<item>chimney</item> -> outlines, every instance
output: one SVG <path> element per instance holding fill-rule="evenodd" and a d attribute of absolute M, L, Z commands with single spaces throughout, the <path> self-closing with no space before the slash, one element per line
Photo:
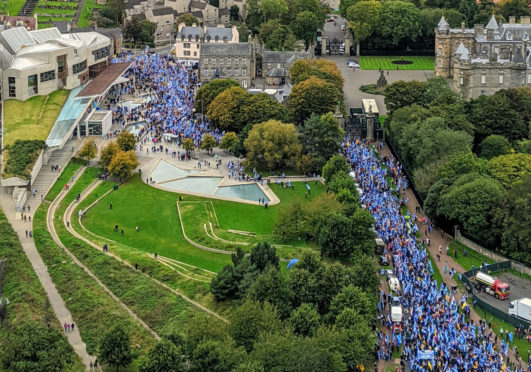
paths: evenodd
<path fill-rule="evenodd" d="M 516 17 L 514 16 L 510 16 L 509 19 L 509 24 L 515 24 L 516 22 Z"/>
<path fill-rule="evenodd" d="M 523 24 L 530 24 L 530 19 L 531 17 L 529 16 L 521 16 L 520 19 L 520 23 Z"/>
<path fill-rule="evenodd" d="M 492 29 L 488 29 L 487 32 L 487 40 L 489 41 L 493 41 L 494 37 L 494 33 Z"/>
<path fill-rule="evenodd" d="M 482 24 L 475 24 L 474 27 L 474 32 L 476 36 L 485 34 L 484 33 L 484 25 Z"/>
<path fill-rule="evenodd" d="M 461 28 L 464 33 L 465 29 L 465 22 L 463 22 L 465 21 L 461 22 Z"/>
<path fill-rule="evenodd" d="M 69 22 L 67 22 L 67 32 L 71 32 L 71 23 Z"/>

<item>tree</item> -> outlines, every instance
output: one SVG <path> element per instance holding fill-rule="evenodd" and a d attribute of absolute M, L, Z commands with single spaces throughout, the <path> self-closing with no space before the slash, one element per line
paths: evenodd
<path fill-rule="evenodd" d="M 287 110 L 284 105 L 264 93 L 258 94 L 247 94 L 238 108 L 239 127 L 242 127 L 246 125 L 262 123 L 269 120 L 277 120 L 282 122 L 286 122 L 288 118 Z"/>
<path fill-rule="evenodd" d="M 231 21 L 238 21 L 240 18 L 239 11 L 239 7 L 236 5 L 232 5 L 230 8 L 230 17 Z"/>
<path fill-rule="evenodd" d="M 382 12 L 382 3 L 374 0 L 369 0 L 367 1 L 360 1 L 349 7 L 346 13 L 346 17 L 349 22 L 349 27 L 353 30 L 357 48 L 356 55 L 360 56 L 360 43 L 372 35 L 378 26 L 379 25 Z"/>
<path fill-rule="evenodd" d="M 527 16 L 531 14 L 529 6 L 529 2 L 526 0 L 505 0 L 496 4 L 497 9 L 499 14 L 500 14 L 507 20 L 511 16 Z"/>
<path fill-rule="evenodd" d="M 129 19 L 124 20 L 124 38 L 131 41 L 136 44 L 140 39 L 141 38 L 142 28 L 142 23 L 139 19 L 139 18 L 134 16 Z M 112 1 L 116 1 L 118 0 L 114 0 Z"/>
<path fill-rule="evenodd" d="M 275 120 L 270 120 L 264 123 L 254 125 L 244 142 L 244 146 L 247 152 L 247 160 L 248 164 L 259 169 L 267 168 L 273 170 L 286 168 L 294 166 L 301 151 L 301 146 L 298 142 L 295 126 L 292 124 L 285 124 Z"/>
<path fill-rule="evenodd" d="M 400 108 L 414 104 L 422 105 L 425 101 L 424 97 L 427 89 L 427 83 L 416 81 L 398 81 L 386 86 L 384 93 L 385 98 L 384 100 L 386 108 L 392 112 Z"/>
<path fill-rule="evenodd" d="M 311 337 L 315 335 L 320 325 L 320 317 L 314 305 L 306 303 L 304 303 L 293 311 L 289 320 L 295 334 L 301 336 L 307 337 Z"/>
<path fill-rule="evenodd" d="M 120 183 L 123 179 L 127 179 L 131 174 L 132 170 L 136 168 L 139 164 L 135 153 L 132 151 L 124 152 L 126 151 L 119 151 L 114 157 L 109 165 L 108 169 L 111 175 L 120 178 Z"/>
<path fill-rule="evenodd" d="M 506 188 L 510 188 L 514 182 L 531 173 L 531 154 L 514 153 L 514 154 L 501 155 L 490 160 L 491 170 L 492 176 L 499 181 Z"/>
<path fill-rule="evenodd" d="M 148 359 L 140 365 L 139 372 L 160 372 L 173 371 L 178 372 L 187 370 L 185 364 L 181 349 L 168 340 L 162 339 L 151 349 L 148 355 Z"/>
<path fill-rule="evenodd" d="M 509 142 L 505 137 L 498 135 L 490 135 L 483 140 L 480 145 L 480 153 L 482 158 L 491 159 L 498 156 L 503 155 L 510 154 L 511 146 Z"/>
<path fill-rule="evenodd" d="M 117 137 L 116 142 L 119 146 L 120 150 L 125 152 L 134 150 L 136 142 L 135 138 L 133 134 L 127 131 L 122 131 Z"/>
<path fill-rule="evenodd" d="M 354 5 L 361 0 L 340 0 L 339 10 L 341 15 L 345 18 L 347 17 L 347 9 L 348 9 Z"/>
<path fill-rule="evenodd" d="M 262 274 L 260 274 L 252 284 L 247 292 L 247 298 L 258 301 L 262 303 L 267 302 L 276 307 L 276 308 L 281 319 L 285 319 L 289 317 L 291 310 L 292 293 L 291 292 L 288 285 L 287 280 L 277 268 L 269 266 Z"/>
<path fill-rule="evenodd" d="M 376 341 L 375 333 L 371 331 L 370 323 L 364 321 L 362 316 L 354 309 L 350 308 L 345 308 L 337 318 L 336 325 L 341 331 L 342 339 L 339 345 L 343 359 L 349 370 L 357 370 L 358 366 L 364 363 L 374 349 L 374 344 Z"/>
<path fill-rule="evenodd" d="M 88 139 L 84 144 L 78 153 L 78 156 L 84 159 L 88 162 L 94 158 L 96 157 L 97 151 L 97 147 L 94 140 L 92 139 Z"/>
<path fill-rule="evenodd" d="M 116 25 L 121 23 L 124 16 L 126 4 L 123 1 L 119 0 L 109 0 L 106 4 L 105 8 Z"/>
<path fill-rule="evenodd" d="M 458 222 L 466 232 L 479 241 L 482 241 L 488 244 L 492 243 L 493 237 L 490 230 L 492 223 L 493 214 L 503 194 L 503 189 L 499 182 L 487 176 L 478 176 L 477 174 L 471 173 L 460 177 L 448 188 L 445 194 L 441 195 L 439 213 L 449 219 Z"/>
<path fill-rule="evenodd" d="M 282 15 L 288 12 L 288 6 L 285 0 L 260 0 L 260 8 L 263 15 L 266 21 L 273 19 L 279 19 L 281 15 Z"/>
<path fill-rule="evenodd" d="M 531 175 L 527 174 L 520 179 L 515 181 L 512 186 L 504 195 L 494 216 L 494 222 L 498 232 L 501 249 L 497 248 L 501 253 L 519 261 L 527 265 L 531 265 L 531 234 L 531 189 L 529 186 L 531 183 Z"/>
<path fill-rule="evenodd" d="M 331 302 L 328 317 L 331 322 L 334 322 L 339 315 L 347 308 L 351 309 L 355 309 L 357 313 L 363 317 L 366 323 L 370 323 L 375 316 L 376 310 L 374 295 L 371 298 L 368 292 L 359 287 L 353 285 L 349 285 L 342 288 L 342 290 L 335 296 Z"/>
<path fill-rule="evenodd" d="M 183 23 L 187 26 L 193 26 L 194 24 L 197 26 L 201 25 L 200 24 L 198 19 L 190 13 L 184 13 L 177 18 L 176 24 L 178 25 L 182 23 Z"/>
<path fill-rule="evenodd" d="M 332 113 L 327 113 L 320 117 L 314 114 L 311 115 L 310 118 L 305 121 L 301 133 L 301 142 L 305 151 L 321 158 L 325 161 L 328 161 L 333 155 L 338 153 L 341 148 L 341 142 L 344 135 L 344 131 L 340 127 L 338 122 L 335 118 Z"/>
<path fill-rule="evenodd" d="M 300 233 L 308 228 L 305 225 L 307 221 L 305 217 L 305 212 L 303 209 L 303 205 L 301 201 L 296 200 L 288 204 L 281 205 L 280 209 L 278 212 L 276 222 L 274 227 L 273 234 L 278 237 L 283 241 L 287 241 L 296 239 L 300 236 L 304 236 L 305 235 Z"/>
<path fill-rule="evenodd" d="M 352 223 L 350 219 L 337 213 L 331 213 L 324 216 L 317 227 L 317 239 L 323 254 L 329 257 L 349 257 L 353 252 L 353 248 L 356 242 L 351 232 L 352 227 Z"/>
<path fill-rule="evenodd" d="M 102 364 L 107 364 L 113 367 L 118 371 L 120 367 L 126 367 L 130 365 L 133 360 L 134 355 L 131 349 L 130 338 L 126 332 L 120 325 L 116 325 L 110 330 L 104 334 L 99 346 L 98 353 L 98 358 Z"/>
<path fill-rule="evenodd" d="M 213 153 L 212 152 L 213 147 L 217 146 L 217 142 L 216 141 L 210 134 L 206 134 L 203 138 L 201 145 L 201 149 L 206 150 L 208 154 L 209 153 Z"/>
<path fill-rule="evenodd" d="M 153 22 L 147 20 L 143 20 L 141 24 L 141 28 L 140 41 L 147 44 L 153 45 L 155 32 L 156 32 L 157 24 Z"/>
<path fill-rule="evenodd" d="M 305 42 L 306 49 L 308 49 L 316 35 L 319 24 L 318 20 L 316 15 L 309 11 L 305 11 L 297 15 L 291 26 L 294 32 L 297 37 Z"/>
<path fill-rule="evenodd" d="M 264 271 L 270 266 L 278 270 L 279 268 L 279 258 L 276 254 L 276 248 L 267 242 L 259 243 L 252 249 L 250 256 L 250 261 L 254 268 L 260 272 Z"/>
<path fill-rule="evenodd" d="M 337 262 L 332 264 L 324 264 L 315 272 L 313 281 L 314 281 L 312 288 L 314 297 L 320 314 L 323 315 L 328 314 L 331 301 L 341 290 L 345 285 L 349 284 L 349 280 L 352 280 L 349 272 L 346 267 Z"/>
<path fill-rule="evenodd" d="M 264 35 L 263 37 L 266 48 L 271 50 L 278 51 L 290 51 L 294 50 L 295 46 L 296 40 L 295 36 L 293 32 L 290 28 L 286 26 L 281 24 L 278 20 L 275 19 L 261 25 L 264 26 L 260 28 L 260 35 Z M 270 30 L 270 32 L 266 31 L 266 26 L 270 26 L 274 26 Z"/>
<path fill-rule="evenodd" d="M 243 304 L 235 309 L 232 314 L 231 321 L 228 327 L 229 334 L 234 340 L 237 346 L 243 346 L 249 352 L 254 349 L 254 344 L 262 332 L 274 332 L 282 329 L 282 323 L 279 318 L 276 310 L 272 305 L 267 302 L 262 304 L 256 301 L 246 300 Z"/>
<path fill-rule="evenodd" d="M 335 62 L 322 59 L 316 60 L 306 59 L 297 61 L 290 67 L 290 75 L 293 83 L 297 84 L 313 76 L 332 83 L 336 86 L 339 91 L 343 90 L 344 79 Z"/>
<path fill-rule="evenodd" d="M 229 264 L 225 266 L 220 270 L 216 276 L 212 278 L 210 285 L 210 291 L 214 297 L 215 301 L 223 301 L 230 298 L 234 297 L 236 295 L 238 288 L 238 279 L 233 266 Z"/>
<path fill-rule="evenodd" d="M 210 371 L 215 372 L 228 372 L 238 365 L 246 359 L 246 352 L 241 348 L 234 349 L 231 342 L 226 343 L 219 341 L 210 340 L 206 339 L 197 345 L 190 357 L 190 365 L 189 372 L 196 372 Z"/>
<path fill-rule="evenodd" d="M 338 103 L 342 98 L 341 93 L 333 83 L 312 76 L 309 78 L 293 86 L 292 91 L 288 99 L 288 111 L 295 122 L 302 123 L 314 113 L 320 115 L 330 112 L 334 112 Z"/>
<path fill-rule="evenodd" d="M 447 161 L 436 169 L 436 180 L 447 179 L 453 182 L 454 181 L 461 176 L 470 173 L 476 173 L 484 176 L 490 172 L 490 167 L 487 161 L 479 158 L 469 150 L 464 152 L 457 152 L 451 155 L 450 156 Z"/>
<path fill-rule="evenodd" d="M 186 152 L 188 154 L 192 153 L 195 149 L 195 145 L 192 139 L 190 138 L 185 138 L 182 143 L 182 146 L 183 148 Z"/>
<path fill-rule="evenodd" d="M 342 171 L 335 174 L 329 182 L 326 182 L 326 190 L 334 193 L 338 196 L 341 191 L 346 190 L 350 191 L 355 196 L 357 196 L 357 192 L 355 182 L 346 171 Z"/>
<path fill-rule="evenodd" d="M 101 151 L 100 156 L 99 162 L 103 169 L 108 170 L 110 164 L 111 164 L 112 160 L 119 151 L 120 153 L 120 149 L 118 145 L 114 140 L 113 142 L 111 142 Z"/>
<path fill-rule="evenodd" d="M 207 114 L 208 118 L 216 127 L 230 131 L 239 131 L 241 123 L 238 116 L 239 109 L 247 95 L 245 90 L 238 86 L 239 87 L 231 87 L 223 91 L 215 97 L 208 107 Z"/>
<path fill-rule="evenodd" d="M 240 85 L 238 82 L 232 79 L 215 79 L 203 85 L 198 89 L 195 102 L 195 108 L 196 112 L 201 113 L 206 113 L 211 102 L 222 92 L 227 89 L 231 87 L 239 87 Z"/>
<path fill-rule="evenodd" d="M 246 11 L 247 15 L 245 19 L 245 22 L 251 32 L 255 34 L 257 33 L 258 29 L 263 22 L 263 16 L 260 11 L 259 0 L 250 0 L 245 3 Z"/>
<path fill-rule="evenodd" d="M 350 166 L 347 161 L 342 155 L 336 154 L 330 158 L 326 164 L 323 168 L 322 174 L 325 181 L 327 183 L 331 181 L 335 175 L 341 172 L 349 173 L 351 170 Z"/>
<path fill-rule="evenodd" d="M 222 138 L 221 142 L 219 146 L 221 149 L 226 150 L 233 154 L 234 154 L 235 150 L 239 143 L 239 140 L 235 132 L 227 132 Z"/>
<path fill-rule="evenodd" d="M 380 279 L 378 275 L 379 267 L 372 255 L 366 254 L 353 256 L 351 260 L 352 266 L 350 272 L 353 279 L 353 284 L 359 288 L 363 288 L 366 293 L 371 294 L 376 294 L 380 285 Z"/>
<path fill-rule="evenodd" d="M 32 322 L 29 322 L 20 324 L 12 330 L 1 350 L 0 357 L 3 366 L 6 370 L 18 372 L 33 371 L 62 371 L 67 369 L 74 361 L 74 351 L 66 339 L 56 330 L 43 324 Z"/>
<path fill-rule="evenodd" d="M 382 13 L 378 29 L 382 37 L 391 39 L 394 45 L 398 45 L 403 40 L 407 38 L 414 39 L 419 35 L 419 25 L 418 20 L 419 14 L 419 10 L 414 4 L 402 1 L 389 1 L 382 4 Z"/>

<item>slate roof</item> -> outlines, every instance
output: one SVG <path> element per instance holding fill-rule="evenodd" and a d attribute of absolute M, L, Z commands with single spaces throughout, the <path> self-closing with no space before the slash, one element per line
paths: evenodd
<path fill-rule="evenodd" d="M 218 13 L 220 17 L 221 16 L 225 16 L 223 15 L 229 16 L 230 14 L 230 9 L 226 8 L 222 8 L 224 9 L 219 9 Z"/>
<path fill-rule="evenodd" d="M 201 36 L 201 28 L 199 27 L 188 26 L 184 26 L 181 30 L 175 37 L 180 38 L 184 35 L 185 39 L 190 35 L 194 40 L 196 36 Z"/>
<path fill-rule="evenodd" d="M 152 9 L 153 15 L 156 16 L 173 15 L 174 13 L 174 12 L 173 8 L 169 7 L 164 7 L 160 8 L 156 8 Z"/>
<path fill-rule="evenodd" d="M 251 57 L 252 53 L 252 45 L 249 43 L 202 43 L 200 46 L 201 57 L 208 56 L 244 56 Z"/>
<path fill-rule="evenodd" d="M 133 9 L 134 7 L 135 6 L 140 5 L 141 1 L 142 0 L 127 0 L 126 7 L 126 9 Z"/>
<path fill-rule="evenodd" d="M 488 29 L 495 30 L 499 29 L 499 25 L 498 25 L 494 15 L 493 14 L 489 21 L 485 28 L 485 29 L 490 30 Z"/>
<path fill-rule="evenodd" d="M 136 20 L 141 22 L 142 21 L 146 20 L 146 18 L 145 14 L 141 13 L 143 14 L 138 14 L 132 15 L 132 18 Z"/>
<path fill-rule="evenodd" d="M 195 8 L 203 10 L 206 8 L 206 2 L 203 2 L 192 0 L 189 5 L 190 8 Z"/>
<path fill-rule="evenodd" d="M 267 77 L 277 77 L 275 78 L 282 77 L 288 77 L 289 75 L 289 73 L 287 69 L 283 68 L 273 68 L 267 73 Z"/>
<path fill-rule="evenodd" d="M 203 18 L 203 13 L 200 11 L 194 11 L 190 13 L 195 17 L 199 19 L 203 19 L 204 17 Z"/>
<path fill-rule="evenodd" d="M 217 35 L 219 40 L 223 40 L 226 36 L 227 40 L 231 40 L 233 36 L 232 33 L 232 29 L 230 28 L 214 27 L 208 27 L 207 26 L 206 31 L 204 36 L 206 41 L 210 37 L 211 40 L 215 40 Z"/>
<path fill-rule="evenodd" d="M 262 51 L 262 63 L 292 63 L 296 60 L 301 59 L 305 59 L 310 57 L 307 52 L 302 52 L 280 51 Z"/>

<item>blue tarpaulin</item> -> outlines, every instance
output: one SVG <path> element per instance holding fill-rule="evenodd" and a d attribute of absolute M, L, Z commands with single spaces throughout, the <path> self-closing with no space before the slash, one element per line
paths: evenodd
<path fill-rule="evenodd" d="M 299 262 L 299 259 L 294 259 L 290 260 L 287 266 L 288 270 L 289 269 L 294 265 Z"/>

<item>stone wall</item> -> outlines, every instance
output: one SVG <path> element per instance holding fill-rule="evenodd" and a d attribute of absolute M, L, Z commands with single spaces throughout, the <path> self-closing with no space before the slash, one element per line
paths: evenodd
<path fill-rule="evenodd" d="M 463 236 L 458 228 L 455 228 L 455 239 L 460 243 L 482 255 L 487 257 L 497 262 L 506 261 L 511 261 L 511 267 L 520 272 L 531 276 L 531 268 L 528 267 L 522 264 L 491 251 L 492 250 L 487 249 L 467 238 Z"/>

